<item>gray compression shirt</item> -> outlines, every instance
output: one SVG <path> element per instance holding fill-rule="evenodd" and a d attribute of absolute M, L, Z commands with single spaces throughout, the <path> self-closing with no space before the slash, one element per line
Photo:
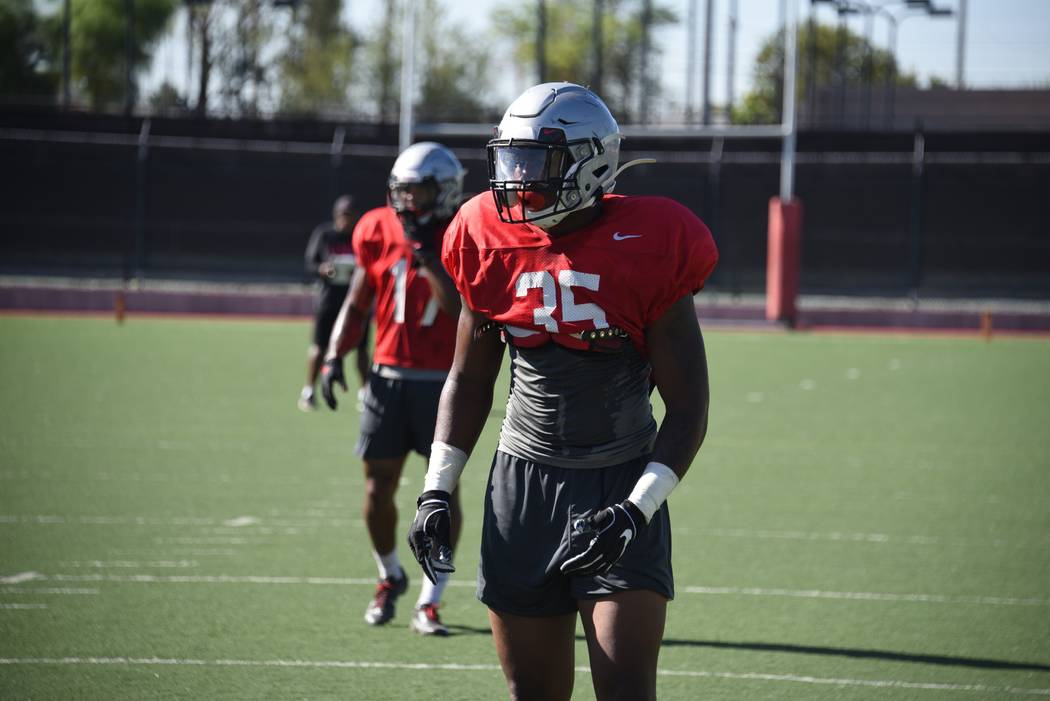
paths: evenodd
<path fill-rule="evenodd" d="M 629 341 L 617 352 L 608 353 L 572 350 L 550 342 L 535 348 L 510 347 L 511 363 L 511 387 L 500 437 L 499 450 L 524 459 L 565 468 L 600 468 L 622 463 L 650 453 L 657 433 L 649 398 L 650 365 Z"/>

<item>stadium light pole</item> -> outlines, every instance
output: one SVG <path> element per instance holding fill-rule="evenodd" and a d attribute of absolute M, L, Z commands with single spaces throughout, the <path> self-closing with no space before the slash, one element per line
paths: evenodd
<path fill-rule="evenodd" d="M 890 11 L 887 6 L 876 7 L 876 12 L 887 19 L 889 26 L 888 44 L 892 63 L 885 79 L 885 90 L 887 98 L 886 117 L 886 126 L 892 128 L 895 117 L 895 106 L 897 86 L 898 66 L 897 52 L 898 48 L 898 34 L 900 26 L 906 20 L 912 17 L 928 16 L 933 17 L 948 17 L 953 15 L 952 10 L 933 6 L 930 2 L 919 2 L 907 1 L 902 13 L 898 15 Z M 924 12 L 910 12 L 910 10 L 921 10 Z"/>
<path fill-rule="evenodd" d="M 797 5 L 795 0 L 788 0 L 786 9 L 785 26 L 784 90 L 782 112 L 783 135 L 780 195 L 782 201 L 789 202 L 793 199 L 794 189 L 794 172 L 796 137 L 796 107 L 797 39 Z"/>
<path fill-rule="evenodd" d="M 865 53 L 863 70 L 865 87 L 864 127 L 870 129 L 874 74 L 874 25 L 876 15 L 880 13 L 889 14 L 884 5 L 873 5 L 862 0 L 855 3 L 845 0 L 841 0 L 838 4 L 839 15 L 861 13 L 865 15 Z"/>
<path fill-rule="evenodd" d="M 697 6 L 698 0 L 689 0 L 687 14 L 686 80 L 685 89 L 685 121 L 687 125 L 693 122 L 695 95 L 696 61 L 695 61 L 697 41 Z"/>
<path fill-rule="evenodd" d="M 69 109 L 71 100 L 71 0 L 64 0 L 63 5 L 62 28 L 62 102 L 63 108 Z"/>
<path fill-rule="evenodd" d="M 909 3 L 907 9 L 925 9 L 927 13 L 906 13 L 898 16 L 884 9 L 883 15 L 889 21 L 889 49 L 892 60 L 891 70 L 887 71 L 886 83 L 888 103 L 886 114 L 886 125 L 891 128 L 895 117 L 895 106 L 897 87 L 897 77 L 899 73 L 897 55 L 899 26 L 906 20 L 912 17 L 926 16 L 931 14 L 929 5 L 917 6 Z"/>
<path fill-rule="evenodd" d="M 738 24 L 738 0 L 729 0 L 727 26 L 728 41 L 727 50 L 726 99 L 727 121 L 732 123 L 732 112 L 735 100 L 736 43 Z"/>
<path fill-rule="evenodd" d="M 639 61 L 639 90 L 638 123 L 645 125 L 649 122 L 650 114 L 651 79 L 650 72 L 651 36 L 652 16 L 652 0 L 643 0 L 641 12 L 641 41 Z"/>
<path fill-rule="evenodd" d="M 592 71 L 592 89 L 597 94 L 603 94 L 603 52 L 604 34 L 603 30 L 604 6 L 603 0 L 593 0 L 592 29 L 593 59 L 594 63 Z"/>
<path fill-rule="evenodd" d="M 131 116 L 135 100 L 133 80 L 134 66 L 134 0 L 126 0 L 125 5 L 126 20 L 125 35 L 125 97 L 124 110 L 125 116 Z"/>
<path fill-rule="evenodd" d="M 968 0 L 959 0 L 958 7 L 957 46 L 956 47 L 956 88 L 961 91 L 965 86 L 964 74 L 965 66 L 965 53 L 968 7 Z"/>
<path fill-rule="evenodd" d="M 547 67 L 546 62 L 547 9 L 545 0 L 537 0 L 537 31 L 535 40 L 536 42 L 536 58 L 538 79 L 540 83 L 546 82 Z"/>
<path fill-rule="evenodd" d="M 704 41 L 703 54 L 704 58 L 702 103 L 702 116 L 701 121 L 704 126 L 710 125 L 711 121 L 710 95 L 711 71 L 711 59 L 713 32 L 713 5 L 716 0 L 704 0 L 705 4 L 704 35 Z"/>
<path fill-rule="evenodd" d="M 404 10 L 401 79 L 399 130 L 399 153 L 403 151 L 412 143 L 413 133 L 413 98 L 415 78 L 414 71 L 414 39 L 416 0 L 407 0 Z"/>

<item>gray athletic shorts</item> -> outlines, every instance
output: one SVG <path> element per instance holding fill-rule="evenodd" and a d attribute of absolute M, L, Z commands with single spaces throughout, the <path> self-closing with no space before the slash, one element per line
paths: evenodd
<path fill-rule="evenodd" d="M 649 526 L 630 544 L 622 559 L 605 575 L 589 577 L 565 577 L 558 569 L 563 560 L 584 550 L 588 544 L 570 528 L 575 517 L 590 510 L 603 508 L 626 499 L 649 459 L 644 457 L 611 467 L 571 469 L 548 466 L 497 452 L 492 463 L 486 495 L 477 591 L 478 598 L 493 610 L 525 616 L 553 616 L 577 611 L 577 599 L 591 599 L 626 590 L 652 590 L 670 599 L 674 596 L 669 515 L 666 504 L 658 510 Z"/>
<path fill-rule="evenodd" d="M 401 457 L 413 450 L 425 457 L 429 457 L 440 395 L 444 384 L 443 380 L 423 379 L 402 379 L 387 377 L 374 370 L 369 376 L 363 401 L 364 409 L 360 418 L 360 431 L 355 450 L 357 457 L 372 459 L 383 459 Z"/>

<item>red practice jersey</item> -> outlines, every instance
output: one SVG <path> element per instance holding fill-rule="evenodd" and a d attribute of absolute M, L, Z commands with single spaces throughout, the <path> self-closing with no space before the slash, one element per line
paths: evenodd
<path fill-rule="evenodd" d="M 404 237 L 402 225 L 391 207 L 380 207 L 364 213 L 353 231 L 353 247 L 358 263 L 365 271 L 369 284 L 375 292 L 375 315 L 376 333 L 374 363 L 396 367 L 447 371 L 451 366 L 455 343 L 456 320 L 441 309 L 427 281 L 413 264 L 412 246 Z M 438 229 L 438 245 L 445 230 Z"/>
<path fill-rule="evenodd" d="M 502 324 L 516 346 L 536 346 L 551 340 L 572 348 L 589 348 L 581 333 L 608 328 L 625 332 L 641 353 L 645 354 L 644 331 L 676 301 L 701 289 L 718 260 L 718 253 L 709 229 L 686 207 L 665 197 L 606 195 L 601 215 L 591 224 L 560 237 L 551 237 L 540 228 L 527 224 L 506 224 L 500 221 L 490 192 L 475 196 L 459 210 L 445 234 L 442 261 L 470 309 Z"/>

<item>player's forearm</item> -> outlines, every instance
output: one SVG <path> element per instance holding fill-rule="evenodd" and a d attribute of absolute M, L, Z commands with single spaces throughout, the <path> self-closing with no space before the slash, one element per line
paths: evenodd
<path fill-rule="evenodd" d="M 461 309 L 460 297 L 451 279 L 443 267 L 439 259 L 435 257 L 426 263 L 420 266 L 420 270 L 430 286 L 432 294 L 437 300 L 440 308 L 447 314 L 455 318 L 459 316 Z"/>
<path fill-rule="evenodd" d="M 684 477 L 701 446 L 707 432 L 707 403 L 705 395 L 703 405 L 677 411 L 668 409 L 660 426 L 652 455 L 651 460 L 669 466 L 679 478 Z"/>
<path fill-rule="evenodd" d="M 707 395 L 705 383 L 703 388 L 696 388 L 697 403 L 692 404 L 675 401 L 668 408 L 660 428 L 651 458 L 626 499 L 640 514 L 649 523 L 687 472 L 706 434 L 707 418 Z"/>
<path fill-rule="evenodd" d="M 457 374 L 450 374 L 442 392 L 427 471 L 424 481 L 424 494 L 452 493 L 456 490 L 462 473 L 484 425 L 492 400 L 492 383 L 476 382 Z"/>
<path fill-rule="evenodd" d="M 343 357 L 351 350 L 357 347 L 362 338 L 367 317 L 351 304 L 351 300 L 347 298 L 342 307 L 333 326 L 326 355 L 326 359 Z"/>
<path fill-rule="evenodd" d="M 320 236 L 315 232 L 311 236 L 304 254 L 305 269 L 307 273 L 314 274 L 319 274 L 319 267 L 323 260 L 320 248 Z"/>
<path fill-rule="evenodd" d="M 709 383 L 705 349 L 693 306 L 691 296 L 683 296 L 648 330 L 647 337 L 649 356 L 657 386 L 666 409 L 655 444 L 652 459 L 667 466 L 679 477 L 683 477 L 699 449 L 707 431 L 709 396 Z"/>
<path fill-rule="evenodd" d="M 488 417 L 493 402 L 493 387 L 491 383 L 481 382 L 450 373 L 442 392 L 435 428 L 435 440 L 457 447 L 469 455 L 473 450 Z"/>

